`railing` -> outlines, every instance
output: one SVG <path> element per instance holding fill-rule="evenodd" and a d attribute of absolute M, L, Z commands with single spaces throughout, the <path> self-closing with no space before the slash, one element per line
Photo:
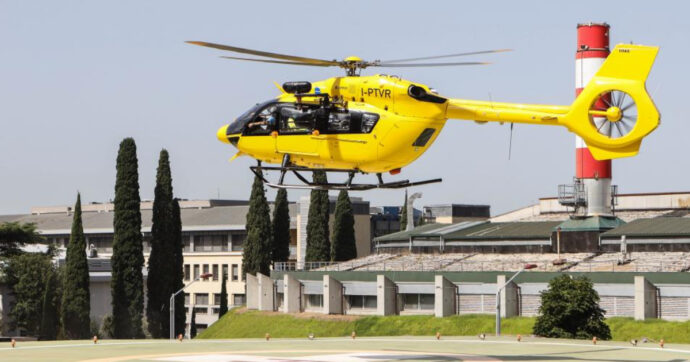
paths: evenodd
<path fill-rule="evenodd" d="M 558 186 L 558 200 L 561 205 L 574 206 L 586 205 L 586 201 L 585 184 L 577 182 L 573 184 L 562 184 Z"/>
<path fill-rule="evenodd" d="M 391 260 L 365 264 L 359 264 L 355 262 L 283 262 L 275 263 L 274 267 L 275 271 L 403 271 L 434 271 L 481 272 L 496 271 L 507 272 L 521 270 L 525 264 L 534 264 L 538 266 L 533 271 L 612 272 L 690 272 L 690 260 L 677 261 L 665 260 L 621 263 L 616 260 L 610 260 L 598 261 L 594 260 L 574 261 L 569 261 L 561 265 L 554 265 L 552 260 L 541 260 L 533 261 L 529 260 L 460 261 L 455 262 L 443 261 L 401 261 Z"/>

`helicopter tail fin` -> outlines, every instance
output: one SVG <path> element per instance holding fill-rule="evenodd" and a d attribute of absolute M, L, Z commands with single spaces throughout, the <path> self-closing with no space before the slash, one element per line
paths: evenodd
<path fill-rule="evenodd" d="M 658 52 L 658 47 L 627 44 L 619 44 L 613 50 L 601 67 L 573 103 L 563 121 L 564 125 L 583 138 L 595 158 L 599 160 L 633 156 L 637 154 L 643 138 L 653 131 L 660 124 L 660 115 L 645 87 L 645 83 Z"/>
<path fill-rule="evenodd" d="M 645 87 L 645 82 L 658 52 L 658 47 L 627 44 L 621 44 L 616 47 L 573 103 L 569 106 L 504 103 L 455 99 L 449 99 L 445 114 L 446 118 L 472 120 L 481 123 L 490 122 L 521 123 L 565 126 L 572 132 L 583 138 L 595 159 L 600 160 L 633 156 L 637 154 L 643 138 L 653 131 L 660 123 L 659 113 Z"/>

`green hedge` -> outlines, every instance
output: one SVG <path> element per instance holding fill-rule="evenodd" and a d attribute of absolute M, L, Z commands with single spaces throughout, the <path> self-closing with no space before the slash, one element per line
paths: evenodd
<path fill-rule="evenodd" d="M 422 335 L 431 336 L 438 332 L 444 335 L 477 335 L 481 333 L 494 333 L 494 317 L 490 315 L 459 315 L 442 318 L 436 318 L 430 315 L 416 316 L 366 316 L 357 318 L 353 320 L 341 320 L 317 317 L 308 318 L 296 317 L 286 314 L 269 314 L 256 311 L 243 311 L 239 313 L 233 310 L 200 334 L 197 338 L 263 338 L 267 332 L 273 337 L 298 338 L 305 337 L 312 333 L 320 337 L 337 337 L 350 336 L 353 330 L 360 336 L 383 336 Z M 508 334 L 531 334 L 534 318 L 516 317 L 503 319 L 502 332 Z"/>
<path fill-rule="evenodd" d="M 400 336 L 404 335 L 423 336 L 431 336 L 438 332 L 447 336 L 468 336 L 482 333 L 493 334 L 495 320 L 492 315 L 458 315 L 442 318 L 427 315 L 421 316 L 364 316 L 350 320 L 322 317 L 303 318 L 281 313 L 268 313 L 235 309 L 229 312 L 219 321 L 212 325 L 197 337 L 209 339 L 240 338 L 263 338 L 267 332 L 275 338 L 302 338 L 312 333 L 319 337 L 340 337 L 349 336 L 353 330 L 360 336 Z M 674 322 L 659 320 L 636 321 L 631 318 L 610 318 L 605 321 L 611 328 L 613 340 L 624 341 L 646 337 L 653 341 L 657 341 L 662 338 L 668 343 L 690 343 L 690 322 Z M 518 334 L 531 335 L 535 319 L 531 317 L 503 318 L 502 333 L 512 335 Z"/>

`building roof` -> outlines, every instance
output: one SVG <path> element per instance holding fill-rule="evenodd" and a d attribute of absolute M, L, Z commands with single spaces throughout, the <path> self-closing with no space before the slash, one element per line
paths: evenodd
<path fill-rule="evenodd" d="M 182 231 L 197 231 L 244 230 L 249 205 L 238 205 L 236 206 L 219 206 L 204 208 L 191 208 L 181 209 Z M 19 215 L 0 215 L 0 223 L 7 222 L 34 223 L 42 234 L 70 234 L 73 214 L 65 212 L 63 213 L 54 213 Z M 114 212 L 82 212 L 82 220 L 85 233 L 113 233 Z M 152 210 L 148 209 L 142 209 L 142 231 L 149 232 L 151 228 Z M 291 220 L 291 227 L 295 228 L 299 205 L 293 203 L 289 205 Z"/>
<path fill-rule="evenodd" d="M 411 236 L 414 239 L 437 238 L 442 237 L 446 240 L 466 240 L 471 241 L 494 240 L 521 240 L 550 239 L 552 231 L 560 222 L 556 221 L 536 222 L 510 222 L 492 223 L 485 221 L 463 221 L 463 222 L 452 224 L 430 224 L 421 226 L 409 231 L 405 231 L 382 236 L 374 239 L 374 241 L 382 242 L 391 241 L 404 241 L 409 240 Z"/>
<path fill-rule="evenodd" d="M 619 238 L 624 235 L 628 238 L 661 237 L 690 237 L 690 218 L 678 217 L 659 217 L 651 219 L 638 219 L 614 229 L 601 234 L 601 238 Z"/>

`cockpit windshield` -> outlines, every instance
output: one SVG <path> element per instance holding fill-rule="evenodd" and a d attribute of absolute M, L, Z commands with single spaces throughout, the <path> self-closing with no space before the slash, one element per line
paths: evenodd
<path fill-rule="evenodd" d="M 258 112 L 268 105 L 272 103 L 276 103 L 276 99 L 272 99 L 267 101 L 257 104 L 238 117 L 237 119 L 228 126 L 227 133 L 228 135 L 233 134 L 241 133 L 245 125 L 249 122 L 254 119 Z"/>

